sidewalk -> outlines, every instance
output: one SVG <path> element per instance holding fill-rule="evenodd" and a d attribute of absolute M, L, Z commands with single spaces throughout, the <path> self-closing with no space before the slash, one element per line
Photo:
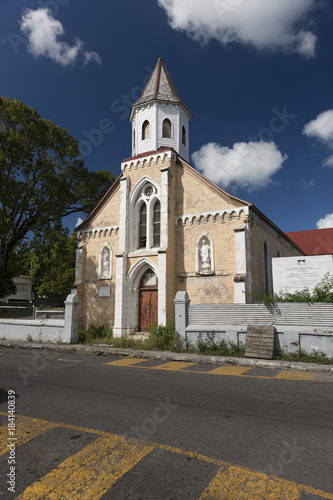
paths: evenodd
<path fill-rule="evenodd" d="M 91 346 L 82 344 L 60 344 L 19 341 L 9 341 L 1 340 L 0 347 L 15 348 L 21 348 L 33 350 L 47 350 L 66 353 L 112 357 L 125 357 L 169 361 L 178 361 L 219 365 L 228 365 L 248 367 L 272 368 L 280 370 L 295 370 L 300 371 L 333 373 L 333 365 L 326 365 L 311 363 L 306 363 L 250 358 L 242 358 L 221 356 L 203 355 L 188 353 L 178 353 L 167 351 L 155 351 L 113 348 L 103 344 Z"/>

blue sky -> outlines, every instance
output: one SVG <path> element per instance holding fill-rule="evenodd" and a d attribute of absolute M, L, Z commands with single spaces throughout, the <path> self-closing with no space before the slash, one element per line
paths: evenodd
<path fill-rule="evenodd" d="M 36 0 L 0 0 L 0 46 L 1 62 L 0 95 L 21 100 L 42 116 L 65 128 L 79 140 L 86 166 L 91 170 L 106 169 L 119 176 L 121 161 L 131 155 L 131 126 L 128 120 L 131 105 L 138 98 L 158 59 L 162 57 L 185 104 L 194 113 L 190 125 L 190 149 L 191 163 L 231 193 L 254 204 L 285 232 L 333 226 L 332 186 L 333 182 L 333 94 L 327 61 L 333 76 L 333 8 L 330 0 L 319 0 L 327 50 L 326 58 L 317 0 L 176 0 Z"/>

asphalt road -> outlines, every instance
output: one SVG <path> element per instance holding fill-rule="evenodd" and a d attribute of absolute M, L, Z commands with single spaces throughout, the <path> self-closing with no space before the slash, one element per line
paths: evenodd
<path fill-rule="evenodd" d="M 228 498 L 298 499 L 333 498 L 333 380 L 320 381 L 286 380 L 274 378 L 274 370 L 256 371 L 257 376 L 228 376 L 203 373 L 217 368 L 211 365 L 189 366 L 184 373 L 179 368 L 160 369 L 161 360 L 133 361 L 133 365 L 108 364 L 117 358 L 0 348 L 0 420 L 3 452 L 7 445 L 7 428 L 8 390 L 14 391 L 17 440 L 15 454 L 15 492 L 8 491 L 9 452 L 0 454 L 0 495 L 4 498 L 66 498 L 141 499 L 146 500 Z M 69 468 L 75 471 L 68 487 Z M 97 464 L 92 473 L 92 464 Z"/>

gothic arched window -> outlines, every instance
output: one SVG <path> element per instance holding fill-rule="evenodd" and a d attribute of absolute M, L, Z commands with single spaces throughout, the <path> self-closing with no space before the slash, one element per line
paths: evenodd
<path fill-rule="evenodd" d="M 149 135 L 150 131 L 149 121 L 147 120 L 145 120 L 142 126 L 142 140 L 149 139 Z"/>
<path fill-rule="evenodd" d="M 185 145 L 186 145 L 186 133 L 185 126 L 182 126 L 182 144 Z"/>
<path fill-rule="evenodd" d="M 161 211 L 160 206 L 160 202 L 161 201 L 157 200 L 154 205 L 153 212 L 153 246 L 155 247 L 159 247 L 160 245 L 160 219 L 161 221 L 160 213 Z"/>
<path fill-rule="evenodd" d="M 162 134 L 163 138 L 170 138 L 172 137 L 171 130 L 172 132 L 171 121 L 167 118 L 163 120 L 163 129 Z"/>
<path fill-rule="evenodd" d="M 139 226 L 139 248 L 144 248 L 146 247 L 147 235 L 147 207 L 145 203 L 143 203 L 140 209 Z"/>

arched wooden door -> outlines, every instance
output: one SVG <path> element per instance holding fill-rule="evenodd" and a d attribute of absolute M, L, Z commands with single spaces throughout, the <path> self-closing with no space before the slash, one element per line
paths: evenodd
<path fill-rule="evenodd" d="M 147 332 L 158 324 L 158 281 L 156 276 L 154 272 L 150 269 L 148 269 L 143 276 L 140 282 L 139 293 L 139 299 L 138 330 Z"/>

